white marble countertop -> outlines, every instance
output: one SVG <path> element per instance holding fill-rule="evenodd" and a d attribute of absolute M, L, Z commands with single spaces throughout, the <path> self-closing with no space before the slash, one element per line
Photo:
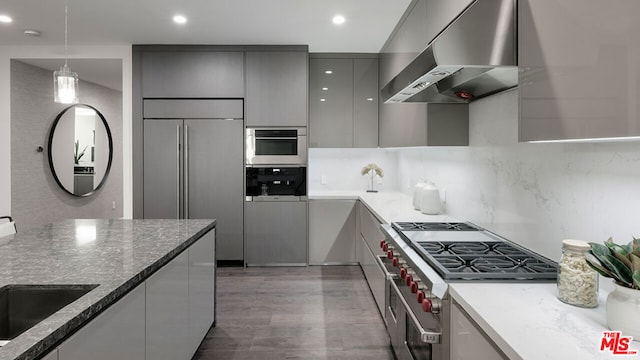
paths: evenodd
<path fill-rule="evenodd" d="M 624 356 L 599 351 L 603 332 L 608 330 L 606 323 L 605 305 L 608 292 L 600 290 L 599 297 L 600 305 L 593 309 L 586 309 L 573 306 L 560 302 L 556 297 L 556 283 L 499 283 L 477 282 L 452 282 L 449 286 L 450 295 L 488 335 L 510 359 L 538 360 L 597 359 L 639 359 L 640 355 Z M 399 192 L 372 193 L 344 191 L 340 192 L 312 192 L 308 199 L 360 199 L 383 222 L 388 223 L 395 221 L 456 221 L 460 220 L 444 214 L 435 216 L 425 215 L 413 209 L 411 197 Z M 632 342 L 630 348 L 640 353 L 640 342 Z"/>

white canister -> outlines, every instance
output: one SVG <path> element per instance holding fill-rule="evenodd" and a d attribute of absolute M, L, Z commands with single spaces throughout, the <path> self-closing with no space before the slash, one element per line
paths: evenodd
<path fill-rule="evenodd" d="M 442 205 L 438 188 L 431 182 L 427 182 L 423 188 L 421 192 L 420 209 L 423 214 L 435 215 L 440 214 Z"/>
<path fill-rule="evenodd" d="M 426 185 L 421 179 L 415 186 L 413 190 L 413 201 L 412 201 L 414 209 L 420 211 L 421 207 L 420 203 L 421 201 L 422 191 Z"/>

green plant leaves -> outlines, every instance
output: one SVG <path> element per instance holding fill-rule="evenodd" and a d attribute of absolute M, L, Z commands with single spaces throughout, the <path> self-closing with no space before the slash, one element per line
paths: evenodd
<path fill-rule="evenodd" d="M 620 245 L 613 242 L 612 238 L 609 238 L 604 244 L 590 243 L 591 249 L 588 253 L 586 259 L 587 264 L 603 276 L 612 278 L 623 285 L 632 288 L 640 289 L 640 240 L 636 239 L 625 245 Z"/>

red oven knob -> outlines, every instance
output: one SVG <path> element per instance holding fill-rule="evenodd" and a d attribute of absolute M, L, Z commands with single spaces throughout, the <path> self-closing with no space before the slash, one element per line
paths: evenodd
<path fill-rule="evenodd" d="M 410 289 L 412 293 L 417 293 L 418 289 L 418 283 L 416 281 L 412 281 L 409 286 L 410 286 Z"/>
<path fill-rule="evenodd" d="M 394 257 L 392 261 L 392 265 L 395 267 L 398 267 L 399 265 L 399 259 L 396 257 Z"/>
<path fill-rule="evenodd" d="M 432 312 L 433 308 L 433 304 L 431 300 L 427 298 L 426 298 L 422 300 L 422 307 L 424 312 Z"/>
<path fill-rule="evenodd" d="M 422 303 L 425 298 L 425 292 L 422 290 L 418 290 L 417 293 L 417 301 L 419 304 L 423 304 Z"/>
<path fill-rule="evenodd" d="M 407 271 L 404 267 L 400 269 L 400 277 L 403 279 L 405 279 L 407 275 Z"/>
<path fill-rule="evenodd" d="M 408 286 L 410 286 L 411 282 L 413 282 L 413 276 L 409 274 L 407 274 L 405 278 L 406 284 Z"/>
<path fill-rule="evenodd" d="M 387 253 L 387 258 L 389 259 L 393 259 L 394 257 L 394 255 L 393 250 L 388 250 Z"/>
<path fill-rule="evenodd" d="M 384 239 L 382 240 L 380 240 L 380 247 L 383 248 L 385 246 L 386 242 Z"/>

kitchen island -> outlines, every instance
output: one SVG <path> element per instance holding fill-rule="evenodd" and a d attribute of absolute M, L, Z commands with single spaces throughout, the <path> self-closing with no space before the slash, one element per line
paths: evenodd
<path fill-rule="evenodd" d="M 62 221 L 5 237 L 0 238 L 0 286 L 15 285 L 97 285 L 94 289 L 13 339 L 0 349 L 0 359 L 37 359 L 65 342 L 68 337 L 86 325 L 133 290 L 148 282 L 163 271 L 167 264 L 172 263 L 179 257 L 184 257 L 184 273 L 191 272 L 191 257 L 188 266 L 185 253 L 206 237 L 210 244 L 209 262 L 199 259 L 197 265 L 215 280 L 214 249 L 215 220 L 139 220 L 77 219 Z M 150 287 L 147 287 L 147 317 L 148 312 Z M 210 304 L 212 322 L 214 318 L 214 304 Z M 215 284 L 211 281 L 211 291 Z"/>
<path fill-rule="evenodd" d="M 449 283 L 448 292 L 453 301 L 469 319 L 472 326 L 479 330 L 480 338 L 488 338 L 492 347 L 497 347 L 504 357 L 515 360 L 520 359 L 528 360 L 547 359 L 561 360 L 568 359 L 594 359 L 638 358 L 638 355 L 615 355 L 608 349 L 600 350 L 603 332 L 607 331 L 605 304 L 608 292 L 601 288 L 599 292 L 599 306 L 592 309 L 581 308 L 565 304 L 556 298 L 556 283 L 516 282 L 458 281 Z M 396 221 L 453 222 L 460 220 L 446 214 L 432 215 L 425 215 L 413 209 L 411 197 L 399 192 L 368 193 L 363 191 L 310 191 L 309 200 L 355 200 L 361 202 L 380 222 L 389 224 Z M 480 358 L 477 348 L 470 346 L 457 351 L 451 358 L 455 359 Z M 640 343 L 633 341 L 629 346 L 629 350 L 640 353 Z M 471 351 L 465 354 L 466 348 Z"/>

